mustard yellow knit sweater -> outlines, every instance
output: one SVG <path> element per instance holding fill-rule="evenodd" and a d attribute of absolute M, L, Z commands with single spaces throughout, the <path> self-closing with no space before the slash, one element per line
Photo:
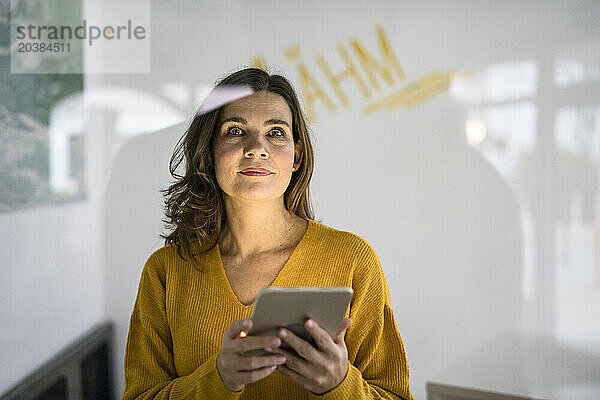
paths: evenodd
<path fill-rule="evenodd" d="M 271 286 L 345 286 L 354 288 L 354 296 L 345 317 L 353 320 L 345 335 L 349 363 L 347 376 L 336 388 L 322 395 L 315 395 L 276 371 L 260 381 L 247 384 L 241 392 L 231 392 L 224 385 L 215 365 L 224 332 L 232 321 L 250 317 L 254 304 L 244 307 L 233 292 L 224 269 L 218 246 L 199 258 L 204 273 L 179 257 L 174 246 L 165 246 L 154 252 L 144 266 L 137 296 L 131 317 L 125 357 L 125 389 L 122 399 L 396 399 L 414 399 L 409 390 L 409 371 L 402 340 L 394 319 L 387 283 L 377 255 L 367 241 L 352 233 L 336 230 L 309 219 L 307 231 L 274 281 Z"/>

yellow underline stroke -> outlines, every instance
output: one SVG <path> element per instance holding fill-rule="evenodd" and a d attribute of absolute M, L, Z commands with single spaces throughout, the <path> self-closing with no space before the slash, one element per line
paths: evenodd
<path fill-rule="evenodd" d="M 408 91 L 407 87 L 405 87 L 400 89 L 392 94 L 387 96 L 386 97 L 375 102 L 363 108 L 362 113 L 366 115 L 370 114 L 385 106 L 389 101 L 390 103 L 390 98 L 393 98 L 406 95 Z"/>
<path fill-rule="evenodd" d="M 411 83 L 407 88 L 408 90 L 406 95 L 397 97 L 393 99 L 386 104 L 386 108 L 390 110 L 397 107 L 405 102 L 406 100 L 415 96 L 427 89 L 431 84 L 439 80 L 440 76 L 439 71 L 435 70 Z"/>
<path fill-rule="evenodd" d="M 391 94 L 371 105 L 363 109 L 363 113 L 367 114 L 377 110 L 384 107 L 390 109 L 394 108 L 406 98 L 408 97 L 425 82 L 432 78 L 438 72 L 434 71 L 412 83 Z"/>
<path fill-rule="evenodd" d="M 415 81 L 393 93 L 367 106 L 362 110 L 363 114 L 369 114 L 379 109 L 384 107 L 390 110 L 402 105 L 408 108 L 411 108 L 436 94 L 441 92 L 448 88 L 451 77 L 456 73 L 455 68 L 443 74 L 436 70 L 434 70 Z"/>
<path fill-rule="evenodd" d="M 453 71 L 448 72 L 440 75 L 436 80 L 431 82 L 413 95 L 405 100 L 403 104 L 406 108 L 410 109 L 435 96 L 447 90 L 449 86 L 450 79 Z"/>
<path fill-rule="evenodd" d="M 373 112 L 382 107 L 393 108 L 406 97 L 410 96 L 412 92 L 416 90 L 425 83 L 435 77 L 435 76 L 440 73 L 435 70 L 411 83 L 395 92 L 372 104 L 368 106 L 363 109 L 363 113 L 368 114 Z"/>

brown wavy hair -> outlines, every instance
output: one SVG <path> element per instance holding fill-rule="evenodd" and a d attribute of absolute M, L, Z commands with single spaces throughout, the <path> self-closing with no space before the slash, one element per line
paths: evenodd
<path fill-rule="evenodd" d="M 160 235 L 165 241 L 165 245 L 175 245 L 179 256 L 184 260 L 189 259 L 199 269 L 199 265 L 195 256 L 211 250 L 220 240 L 227 218 L 221 189 L 218 185 L 214 169 L 213 138 L 219 127 L 223 106 L 217 109 L 194 117 L 186 131 L 177 143 L 170 161 L 169 170 L 175 182 L 167 188 L 161 190 L 165 198 L 164 203 L 165 217 L 163 221 L 168 229 L 174 229 L 167 235 Z M 267 91 L 281 96 L 289 106 L 292 116 L 292 128 L 294 144 L 301 143 L 301 163 L 299 169 L 293 172 L 290 183 L 284 194 L 284 205 L 289 212 L 305 219 L 315 220 L 308 191 L 314 165 L 314 153 L 306 122 L 296 94 L 290 82 L 281 75 L 270 75 L 266 71 L 255 68 L 246 68 L 230 74 L 218 82 L 215 87 L 230 85 L 249 85 L 254 92 Z M 182 175 L 175 171 L 185 162 L 185 173 Z M 201 243 L 200 252 L 193 252 L 193 245 Z"/>

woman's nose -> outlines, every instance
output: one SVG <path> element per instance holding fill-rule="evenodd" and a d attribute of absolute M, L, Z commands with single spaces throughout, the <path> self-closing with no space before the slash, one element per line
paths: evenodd
<path fill-rule="evenodd" d="M 258 151 L 248 150 L 250 151 L 246 151 L 245 154 L 246 158 L 252 158 L 256 157 L 266 159 L 270 158 L 269 157 L 268 153 L 265 151 Z"/>
<path fill-rule="evenodd" d="M 266 148 L 260 139 L 250 139 L 246 145 L 244 155 L 245 153 L 246 158 L 254 158 L 252 157 L 262 158 L 266 159 L 269 158 L 269 154 Z"/>

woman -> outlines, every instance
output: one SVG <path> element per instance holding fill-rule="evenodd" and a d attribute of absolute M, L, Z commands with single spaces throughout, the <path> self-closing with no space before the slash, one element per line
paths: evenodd
<path fill-rule="evenodd" d="M 131 320 L 125 357 L 125 389 L 123 399 L 143 398 L 238 399 L 330 399 L 413 398 L 409 391 L 408 370 L 404 348 L 394 320 L 387 284 L 375 252 L 365 240 L 354 234 L 333 229 L 314 220 L 309 198 L 309 184 L 313 167 L 312 146 L 296 94 L 285 78 L 252 68 L 230 74 L 216 86 L 249 85 L 254 93 L 194 118 L 176 149 L 169 168 L 177 180 L 166 192 L 166 221 L 176 228 L 165 239 L 165 245 L 150 256 L 144 268 Z M 252 325 L 250 317 L 258 290 L 270 286 L 346 286 L 354 288 L 354 297 L 336 337 L 332 338 L 311 319 L 304 326 L 317 342 L 317 348 L 284 329 L 279 330 L 278 336 L 244 337 Z M 250 356 L 244 352 L 263 348 L 272 355 Z M 179 175 L 174 171 L 185 160 L 185 175 Z M 286 351 L 280 347 L 284 341 L 296 352 Z"/>

